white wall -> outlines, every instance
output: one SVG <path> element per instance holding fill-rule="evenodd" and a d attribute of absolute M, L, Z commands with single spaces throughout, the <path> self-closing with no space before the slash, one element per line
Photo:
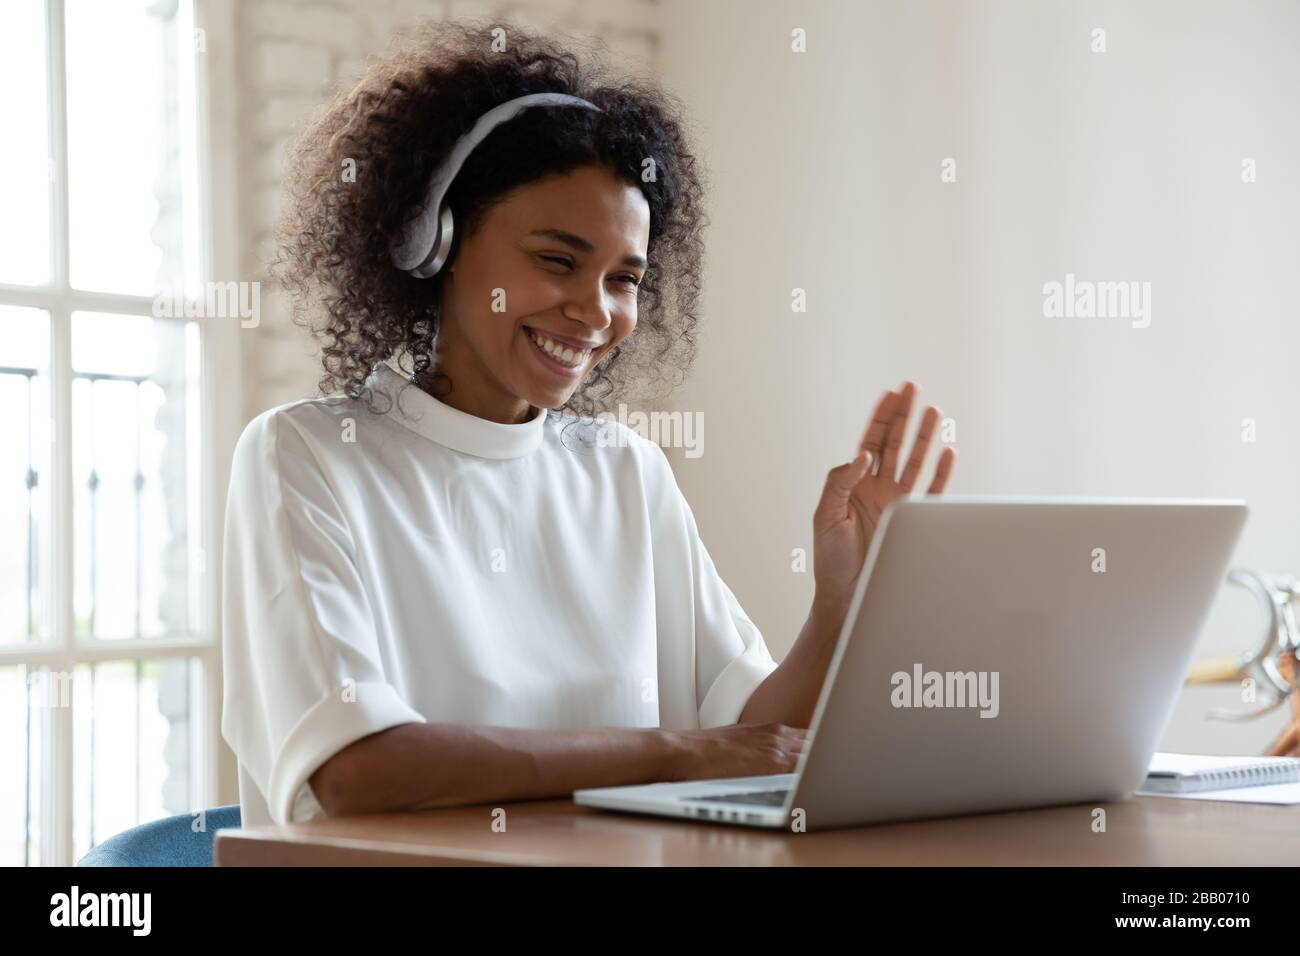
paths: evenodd
<path fill-rule="evenodd" d="M 1263 570 L 1300 572 L 1295 413 L 1300 404 L 1300 323 L 1293 283 L 1300 257 L 1300 133 L 1294 96 L 1300 85 L 1300 4 L 1285 2 L 858 2 L 791 5 L 763 0 L 666 0 L 663 57 L 665 83 L 692 108 L 700 151 L 713 176 L 702 360 L 676 405 L 705 417 L 704 456 L 673 461 L 712 555 L 779 659 L 799 632 L 812 592 L 811 575 L 791 572 L 790 550 L 810 547 L 810 521 L 827 469 L 848 459 L 879 391 L 910 376 L 957 424 L 959 458 L 951 492 L 1245 497 L 1253 511 L 1234 563 Z M 1140 330 L 1124 319 L 1045 319 L 1042 286 L 1067 274 L 1099 281 L 1140 280 L 1152 283 L 1151 325 Z M 1162 747 L 1192 751 L 1259 751 L 1282 725 L 1280 715 L 1245 726 L 1205 721 L 1206 707 L 1236 703 L 1234 690 L 1194 689 L 1185 693 Z M 1252 598 L 1224 590 L 1201 642 L 1202 655 L 1236 653 L 1258 637 Z M 791 314 L 791 289 L 807 289 L 808 312 Z M 790 31 L 807 30 L 808 53 L 790 52 Z M 939 181 L 944 157 L 957 159 L 957 183 Z M 1242 158 L 1257 160 L 1258 182 L 1241 182 Z M 1095 26 L 1106 29 L 1106 53 L 1090 51 Z M 1241 440 L 1246 417 L 1258 423 L 1255 443 Z"/>

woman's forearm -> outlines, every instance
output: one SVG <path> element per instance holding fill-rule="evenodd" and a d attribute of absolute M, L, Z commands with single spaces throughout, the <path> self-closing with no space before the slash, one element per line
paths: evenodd
<path fill-rule="evenodd" d="M 420 809 L 570 796 L 576 789 L 656 782 L 667 778 L 675 750 L 671 734 L 656 728 L 626 728 L 606 727 L 566 730 L 546 730 L 449 723 L 408 723 L 365 737 L 340 751 L 313 774 L 309 781 L 317 800 L 329 816 Z"/>
<path fill-rule="evenodd" d="M 845 617 L 845 610 L 838 606 L 823 606 L 814 600 L 814 605 L 794 645 L 779 666 L 753 692 L 740 717 L 740 723 L 780 723 L 792 727 L 809 728 Z"/>

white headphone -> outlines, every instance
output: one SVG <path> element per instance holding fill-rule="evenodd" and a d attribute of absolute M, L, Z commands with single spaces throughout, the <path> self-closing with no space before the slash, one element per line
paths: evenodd
<path fill-rule="evenodd" d="M 585 99 L 561 93 L 536 93 L 523 96 L 501 103 L 480 117 L 470 131 L 458 140 L 446 161 L 432 175 L 423 201 L 408 212 L 401 235 L 392 242 L 391 253 L 393 262 L 400 269 L 418 278 L 430 278 L 437 274 L 447 262 L 453 242 L 454 224 L 451 208 L 443 206 L 443 200 L 452 182 L 470 153 L 497 126 L 511 119 L 524 109 L 537 106 L 580 106 L 600 112 L 600 108 Z"/>

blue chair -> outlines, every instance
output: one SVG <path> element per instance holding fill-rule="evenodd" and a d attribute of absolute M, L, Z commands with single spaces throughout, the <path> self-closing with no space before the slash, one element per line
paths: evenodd
<path fill-rule="evenodd" d="M 205 829 L 201 832 L 193 832 L 194 814 L 182 814 L 150 822 L 115 835 L 95 846 L 77 862 L 77 866 L 124 867 L 178 867 L 211 866 L 213 862 L 213 842 L 217 829 L 241 827 L 240 807 L 236 804 L 209 809 L 205 813 Z"/>

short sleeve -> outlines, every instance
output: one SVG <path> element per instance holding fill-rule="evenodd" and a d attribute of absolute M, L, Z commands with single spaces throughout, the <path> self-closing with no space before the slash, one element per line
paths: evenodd
<path fill-rule="evenodd" d="M 269 815 L 276 823 L 295 822 L 324 815 L 307 782 L 318 767 L 349 743 L 399 724 L 424 721 L 386 678 L 379 654 L 371 603 L 357 568 L 353 542 L 343 512 L 309 442 L 284 409 L 268 412 L 251 422 L 238 442 L 233 461 L 226 517 L 223 565 L 223 735 L 264 798 Z"/>
<path fill-rule="evenodd" d="M 700 728 L 720 727 L 737 723 L 752 693 L 778 666 L 771 656 L 760 631 L 747 615 L 732 591 L 720 576 L 698 532 L 692 512 L 683 496 L 681 504 L 690 530 L 692 566 L 695 578 L 695 641 L 697 688 L 702 697 L 699 701 Z"/>
<path fill-rule="evenodd" d="M 700 535 L 691 507 L 679 488 L 663 450 L 654 442 L 643 442 L 653 461 L 652 474 L 657 474 L 652 502 L 657 602 L 661 643 L 693 639 L 691 666 L 699 728 L 719 727 L 737 723 L 752 693 L 777 667 L 761 634 L 720 575 Z M 661 660 L 671 660 L 671 655 L 661 655 Z"/>

